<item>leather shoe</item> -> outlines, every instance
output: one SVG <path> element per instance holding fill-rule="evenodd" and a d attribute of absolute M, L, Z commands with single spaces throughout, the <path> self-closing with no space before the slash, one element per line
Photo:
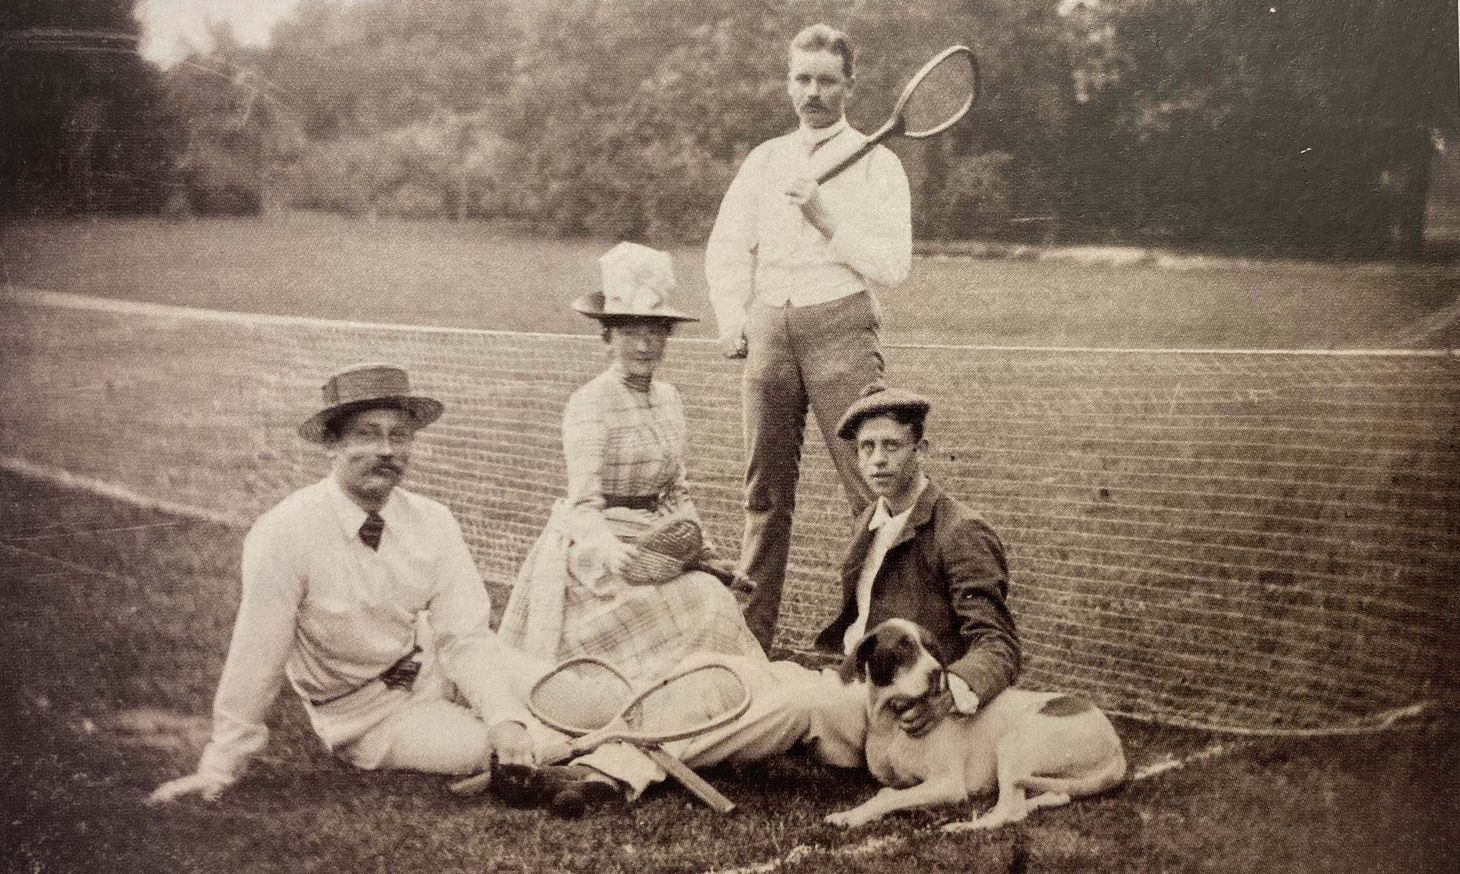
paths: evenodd
<path fill-rule="evenodd" d="M 592 806 L 602 804 L 620 797 L 618 789 L 612 784 L 586 775 L 584 768 L 569 766 L 538 766 L 494 763 L 490 789 L 494 795 L 508 805 L 516 807 L 546 807 L 556 815 L 566 818 L 577 818 Z"/>

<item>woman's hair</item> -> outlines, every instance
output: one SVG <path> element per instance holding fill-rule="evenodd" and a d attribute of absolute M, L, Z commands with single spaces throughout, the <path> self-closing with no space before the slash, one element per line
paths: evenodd
<path fill-rule="evenodd" d="M 675 325 L 675 321 L 671 319 L 648 318 L 636 316 L 603 316 L 599 318 L 601 326 L 601 338 L 604 343 L 610 343 L 612 329 L 635 323 L 646 322 L 662 325 L 667 335 L 672 335 Z"/>
<path fill-rule="evenodd" d="M 810 51 L 828 51 L 841 57 L 844 76 L 849 80 L 854 79 L 854 50 L 849 36 L 844 32 L 823 23 L 808 26 L 799 32 L 791 41 L 788 52 L 793 50 Z"/>

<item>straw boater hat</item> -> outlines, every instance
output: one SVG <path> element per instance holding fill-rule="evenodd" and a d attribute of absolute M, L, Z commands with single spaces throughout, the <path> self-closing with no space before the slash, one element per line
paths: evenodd
<path fill-rule="evenodd" d="M 403 410 L 411 415 L 417 427 L 424 427 L 439 418 L 444 408 L 442 403 L 432 398 L 412 394 L 406 370 L 394 365 L 374 363 L 355 365 L 334 374 L 322 387 L 324 407 L 299 426 L 299 434 L 307 441 L 323 444 L 330 424 L 341 415 L 373 408 L 394 408 Z"/>
<path fill-rule="evenodd" d="M 864 419 L 891 412 L 900 411 L 911 414 L 918 418 L 925 418 L 930 410 L 930 402 L 921 396 L 905 390 L 888 387 L 878 381 L 863 388 L 860 398 L 850 406 L 839 422 L 836 432 L 838 437 L 849 440 L 855 439 L 857 430 Z"/>
<path fill-rule="evenodd" d="M 577 312 L 594 319 L 618 318 L 636 318 L 691 322 L 700 320 L 666 305 L 666 296 L 676 285 L 671 257 L 668 253 L 630 242 L 621 242 L 599 258 L 603 291 L 582 295 L 572 305 Z"/>

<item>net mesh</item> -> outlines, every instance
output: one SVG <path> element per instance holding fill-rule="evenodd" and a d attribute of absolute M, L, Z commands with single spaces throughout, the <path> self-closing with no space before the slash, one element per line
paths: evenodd
<path fill-rule="evenodd" d="M 1317 731 L 1457 691 L 1456 594 L 1460 554 L 1460 363 L 1446 354 L 1300 354 L 1006 349 L 890 346 L 889 378 L 932 398 L 930 475 L 1000 531 L 1012 561 L 1011 603 L 1027 648 L 1022 685 L 1085 692 L 1110 710 L 1175 724 L 1244 730 Z M 446 402 L 447 414 L 418 440 L 408 485 L 452 506 L 498 603 L 565 482 L 558 428 L 566 396 L 606 364 L 599 338 L 399 328 L 205 312 L 15 291 L 0 297 L 0 338 L 6 357 L 0 384 L 0 451 L 11 460 L 78 475 L 244 525 L 292 490 L 324 475 L 325 458 L 294 435 L 330 371 L 363 360 L 393 360 L 410 368 L 419 389 Z M 681 339 L 673 344 L 664 377 L 678 386 L 687 404 L 691 483 L 710 538 L 732 547 L 739 532 L 742 468 L 737 369 L 709 343 Z M 838 608 L 836 574 L 850 526 L 838 485 L 819 441 L 809 438 L 778 645 L 801 650 Z"/>
<path fill-rule="evenodd" d="M 903 110 L 904 128 L 907 135 L 915 137 L 927 135 L 945 127 L 962 113 L 976 93 L 977 77 L 971 53 L 957 52 L 947 57 L 932 68 L 909 96 Z"/>

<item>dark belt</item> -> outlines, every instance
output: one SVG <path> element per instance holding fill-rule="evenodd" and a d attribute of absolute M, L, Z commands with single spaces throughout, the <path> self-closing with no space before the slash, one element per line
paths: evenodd
<path fill-rule="evenodd" d="M 606 508 L 620 507 L 630 509 L 652 511 L 658 508 L 660 501 L 660 495 L 619 495 L 605 494 L 604 498 Z"/>
<path fill-rule="evenodd" d="M 383 682 L 387 688 L 399 688 L 410 692 L 422 664 L 414 657 L 421 652 L 420 646 L 413 646 L 413 649 L 379 675 L 367 683 L 345 692 L 325 699 L 310 699 L 311 704 L 318 707 L 338 701 L 355 694 L 377 681 Z"/>

